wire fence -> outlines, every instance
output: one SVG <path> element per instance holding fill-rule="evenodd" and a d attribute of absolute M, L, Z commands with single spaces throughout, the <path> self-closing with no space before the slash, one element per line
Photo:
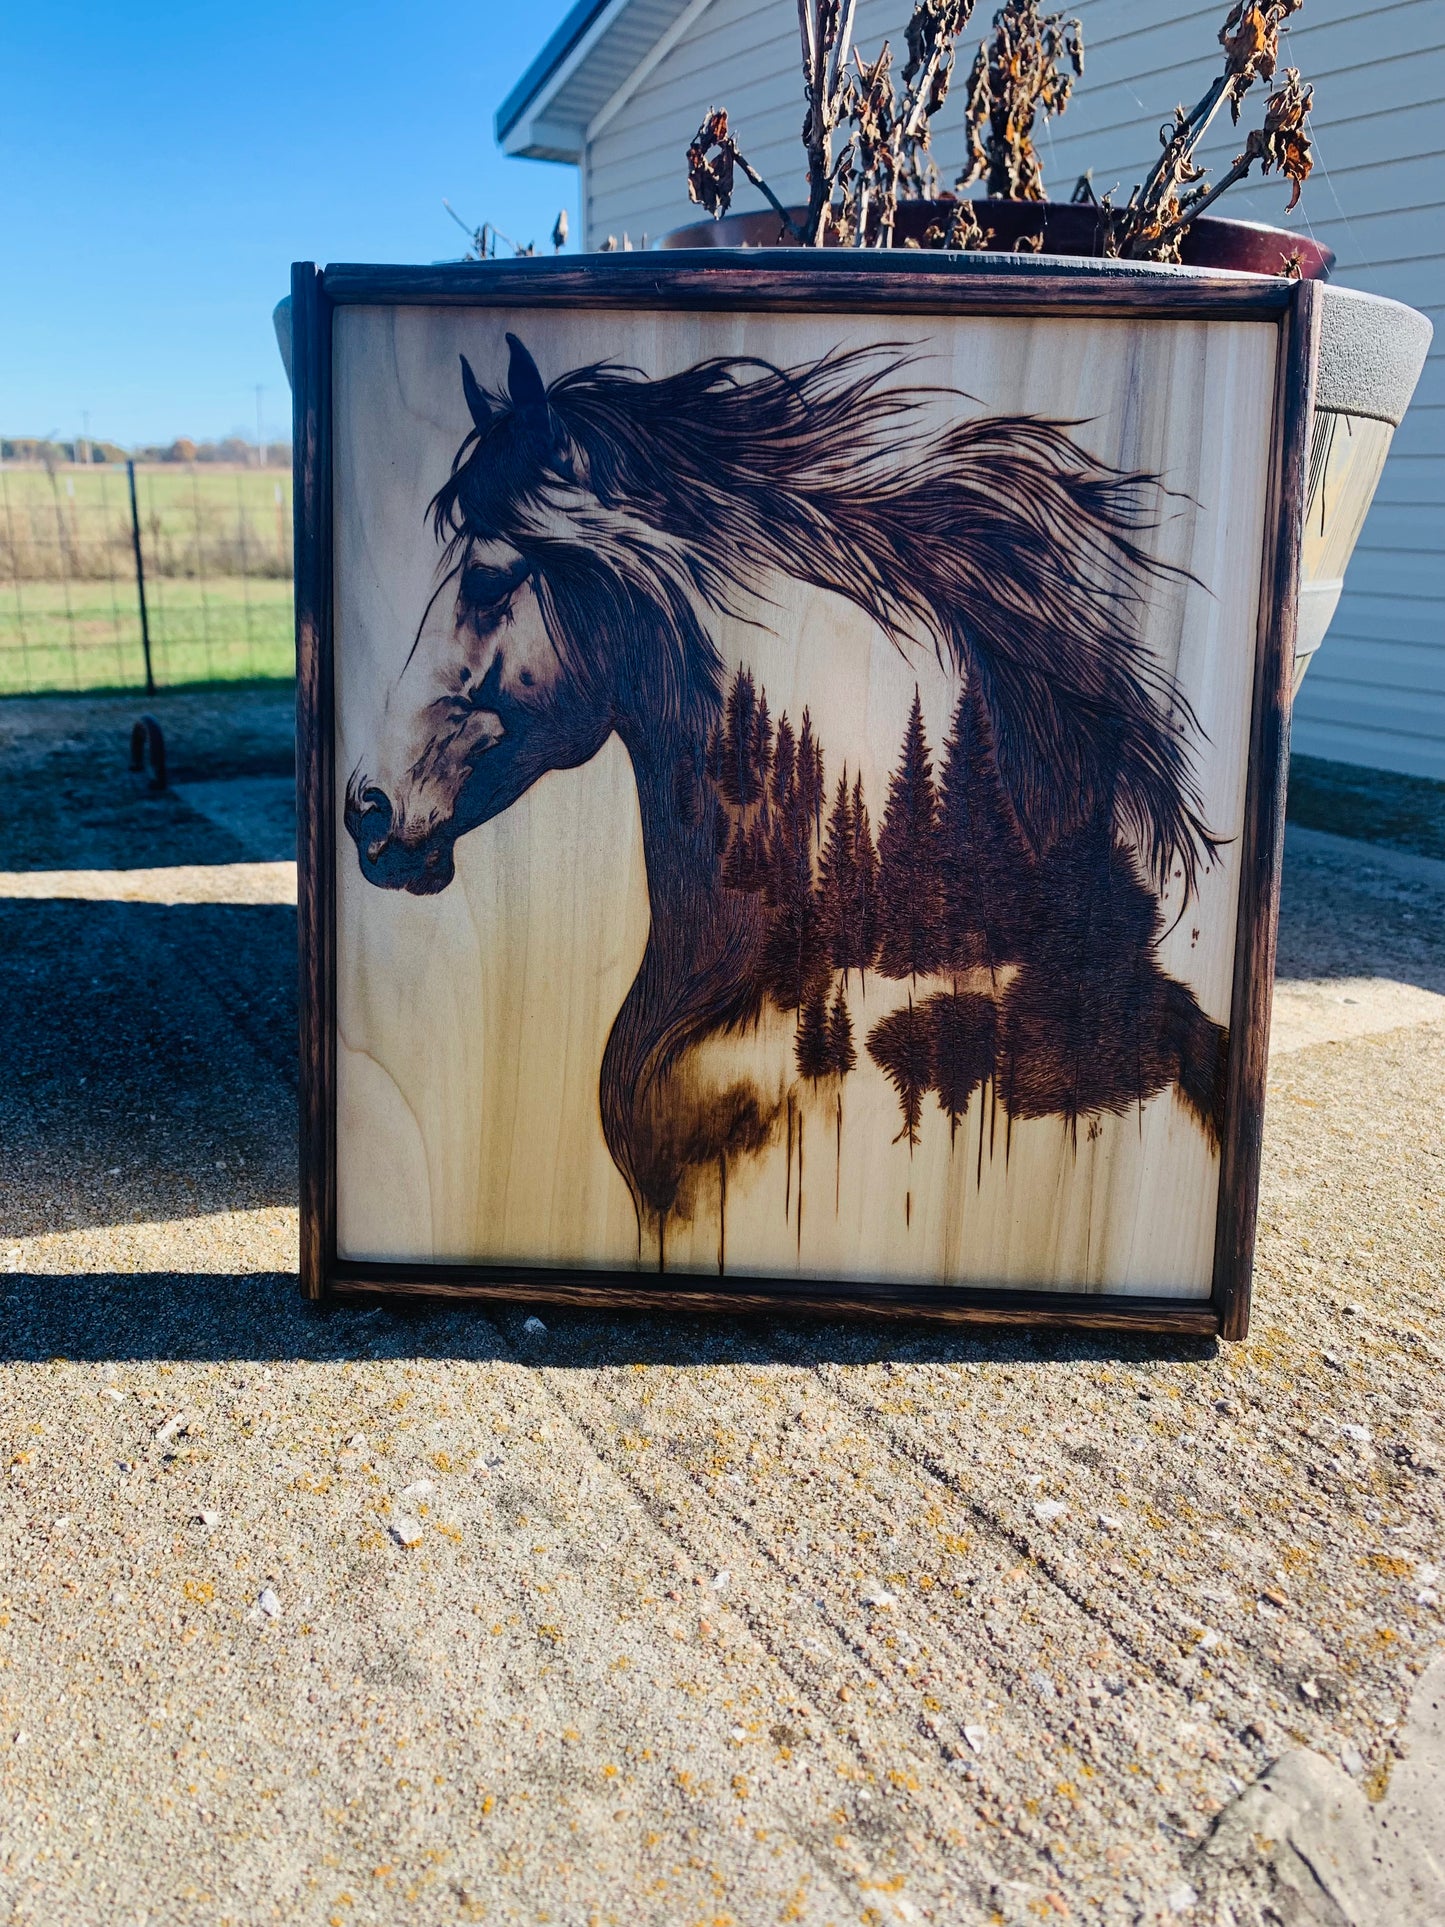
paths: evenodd
<path fill-rule="evenodd" d="M 156 686 L 293 674 L 291 475 L 283 469 L 173 462 L 133 464 L 134 508 L 126 464 L 0 461 L 0 694 L 147 687 L 147 657 Z"/>

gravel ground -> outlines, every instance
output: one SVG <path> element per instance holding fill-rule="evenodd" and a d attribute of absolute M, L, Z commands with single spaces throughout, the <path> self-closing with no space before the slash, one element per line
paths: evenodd
<path fill-rule="evenodd" d="M 1368 1033 L 1281 1050 L 1272 1066 L 1255 1324 L 1242 1346 L 601 1316 L 308 1310 L 295 1295 L 294 914 L 235 869 L 234 901 L 0 900 L 0 1269 L 0 1775 L 0 1917 L 18 1923 L 725 1923 L 1326 1922 L 1375 1927 L 1445 1918 L 1445 1660 L 1444 1023 L 1379 993 Z M 131 790 L 120 752 L 135 702 L 3 706 L 0 745 L 29 802 L 1 860 L 14 872 L 274 863 L 274 818 L 237 802 L 285 769 L 286 696 L 260 691 L 156 700 L 189 803 Z M 1445 867 L 1308 834 L 1291 844 L 1280 963 L 1315 1016 L 1342 981 L 1445 994 Z"/>

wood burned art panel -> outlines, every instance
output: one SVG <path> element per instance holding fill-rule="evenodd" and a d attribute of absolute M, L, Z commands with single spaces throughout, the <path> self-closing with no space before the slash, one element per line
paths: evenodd
<path fill-rule="evenodd" d="M 338 1251 L 340 1258 L 933 1285 L 1004 1285 L 1206 1298 L 1210 1292 L 1278 332 L 1249 322 L 353 308 L 333 319 Z"/>

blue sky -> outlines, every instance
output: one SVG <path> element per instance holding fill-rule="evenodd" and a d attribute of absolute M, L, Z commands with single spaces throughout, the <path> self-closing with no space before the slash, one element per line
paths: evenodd
<path fill-rule="evenodd" d="M 12 0 L 0 29 L 0 433 L 74 436 L 89 410 L 91 433 L 127 444 L 255 431 L 257 383 L 267 433 L 289 433 L 289 401 L 269 319 L 294 259 L 423 262 L 461 255 L 466 242 L 440 204 L 444 195 L 469 219 L 545 245 L 560 205 L 578 234 L 575 169 L 503 158 L 492 140 L 493 112 L 567 9 L 567 0 L 534 0 L 526 7 L 486 0 L 441 9 L 368 0 L 271 0 L 238 8 L 128 0 L 128 5 L 23 6 Z"/>

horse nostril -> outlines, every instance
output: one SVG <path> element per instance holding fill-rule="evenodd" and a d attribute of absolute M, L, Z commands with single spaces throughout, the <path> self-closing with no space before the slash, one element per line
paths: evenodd
<path fill-rule="evenodd" d="M 394 816 L 393 807 L 385 792 L 373 786 L 362 790 L 360 800 L 359 825 L 363 825 L 367 834 L 366 854 L 371 863 L 378 861 L 390 837 Z"/>

